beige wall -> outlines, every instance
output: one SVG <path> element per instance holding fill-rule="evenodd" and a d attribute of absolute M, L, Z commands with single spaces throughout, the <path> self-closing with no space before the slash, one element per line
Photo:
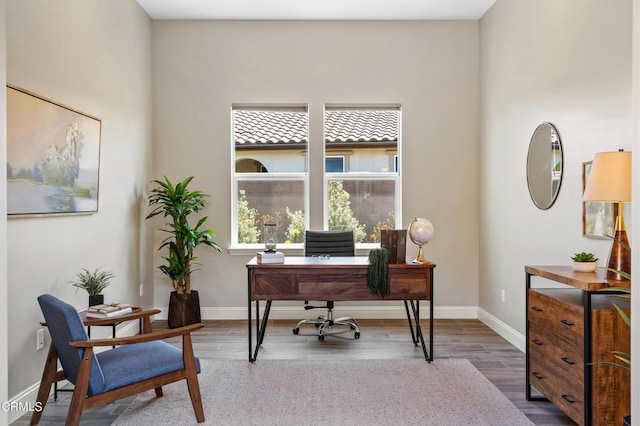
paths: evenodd
<path fill-rule="evenodd" d="M 8 221 L 8 272 L 9 360 L 9 396 L 13 397 L 39 381 L 47 350 L 35 351 L 35 334 L 41 315 L 36 299 L 41 293 L 52 293 L 80 308 L 87 304 L 87 293 L 75 290 L 68 282 L 82 268 L 92 269 L 103 265 L 112 270 L 117 277 L 104 294 L 109 301 L 127 301 L 148 306 L 152 304 L 153 284 L 151 280 L 150 245 L 142 224 L 142 197 L 148 181 L 151 157 L 151 86 L 150 81 L 151 21 L 133 0 L 102 1 L 64 0 L 53 2 L 45 0 L 9 0 L 7 4 L 7 82 L 102 119 L 99 209 L 97 214 L 83 216 L 12 219 Z M 139 301 L 139 283 L 145 283 L 148 296 Z"/>
<path fill-rule="evenodd" d="M 481 74 L 482 100 L 481 165 L 480 307 L 521 333 L 525 332 L 525 302 L 524 265 L 567 264 L 574 252 L 593 251 L 605 262 L 610 245 L 608 240 L 587 239 L 581 236 L 581 165 L 599 151 L 630 150 L 632 146 L 631 93 L 631 0 L 604 2 L 597 0 L 528 0 L 518 1 L 498 0 L 481 21 Z M 533 132 L 542 121 L 549 121 L 557 126 L 564 148 L 564 176 L 558 199 L 551 209 L 543 211 L 535 207 L 527 191 L 525 170 L 528 145 Z M 627 225 L 630 230 L 635 221 L 627 214 Z M 501 289 L 506 291 L 506 303 L 500 301 Z"/>
<path fill-rule="evenodd" d="M 167 174 L 173 181 L 195 174 L 193 185 L 212 195 L 206 213 L 222 247 L 228 247 L 231 240 L 231 164 L 230 109 L 233 103 L 283 103 L 308 104 L 310 113 L 310 145 L 311 227 L 322 228 L 322 112 L 324 103 L 389 103 L 402 105 L 403 194 L 402 223 L 405 228 L 414 216 L 430 218 L 436 228 L 435 237 L 426 248 L 426 256 L 437 263 L 435 296 L 439 307 L 461 306 L 475 309 L 478 301 L 478 207 L 479 55 L 478 22 L 279 22 L 153 21 L 154 168 L 156 178 Z M 252 255 L 213 254 L 200 250 L 202 270 L 193 275 L 194 288 L 200 290 L 200 298 L 205 316 L 222 317 L 230 309 L 237 315 L 246 316 L 246 263 Z M 156 306 L 167 306 L 170 283 L 156 271 Z M 155 243 L 158 247 L 161 236 L 156 234 Z"/>

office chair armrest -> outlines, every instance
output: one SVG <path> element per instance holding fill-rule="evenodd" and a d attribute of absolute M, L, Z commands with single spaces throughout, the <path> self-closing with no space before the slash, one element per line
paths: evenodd
<path fill-rule="evenodd" d="M 101 339 L 96 339 L 81 341 L 71 341 L 70 344 L 75 347 L 82 348 L 101 346 L 115 346 L 140 343 L 151 341 L 155 341 L 182 335 L 182 336 L 187 335 L 205 326 L 201 323 L 197 323 L 177 328 L 132 336 L 115 338 Z"/>

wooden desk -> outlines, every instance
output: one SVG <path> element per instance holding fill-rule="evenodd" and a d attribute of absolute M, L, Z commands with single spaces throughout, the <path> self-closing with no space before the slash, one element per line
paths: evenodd
<path fill-rule="evenodd" d="M 433 272 L 435 264 L 389 264 L 390 295 L 384 298 L 374 295 L 367 287 L 368 257 L 333 257 L 327 260 L 319 260 L 309 257 L 285 257 L 284 264 L 258 264 L 255 257 L 246 265 L 248 272 L 248 322 L 249 362 L 255 362 L 264 337 L 272 301 L 277 300 L 287 301 L 306 300 L 363 301 L 402 300 L 405 305 L 409 325 L 414 344 L 421 344 L 426 361 L 430 363 L 433 359 Z M 428 351 L 423 337 L 419 314 L 419 300 L 428 300 L 430 304 L 429 337 L 429 347 Z M 252 305 L 255 301 L 256 322 L 255 320 L 256 344 L 253 348 L 252 313 Z M 265 300 L 266 304 L 262 319 L 260 319 L 259 300 Z"/>

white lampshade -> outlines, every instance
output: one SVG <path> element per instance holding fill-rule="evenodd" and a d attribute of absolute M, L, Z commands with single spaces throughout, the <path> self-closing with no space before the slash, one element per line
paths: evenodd
<path fill-rule="evenodd" d="M 583 201 L 612 202 L 631 202 L 631 174 L 632 152 L 619 151 L 617 152 L 604 152 L 595 154 L 588 180 L 583 196 Z"/>

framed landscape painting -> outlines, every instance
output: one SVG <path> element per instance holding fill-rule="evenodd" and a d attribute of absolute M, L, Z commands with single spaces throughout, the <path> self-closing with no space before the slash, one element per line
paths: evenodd
<path fill-rule="evenodd" d="M 7 86 L 7 212 L 9 217 L 21 217 L 51 215 L 90 214 L 98 211 L 99 168 L 101 127 L 101 120 L 44 98 L 17 87 Z"/>
<path fill-rule="evenodd" d="M 614 235 L 615 219 L 617 216 L 618 207 L 616 203 L 604 202 L 583 202 L 583 213 L 582 230 L 583 236 L 590 238 L 606 238 L 607 235 L 611 236 Z M 586 187 L 592 165 L 592 161 L 583 163 L 582 168 L 582 188 L 583 194 Z"/>

